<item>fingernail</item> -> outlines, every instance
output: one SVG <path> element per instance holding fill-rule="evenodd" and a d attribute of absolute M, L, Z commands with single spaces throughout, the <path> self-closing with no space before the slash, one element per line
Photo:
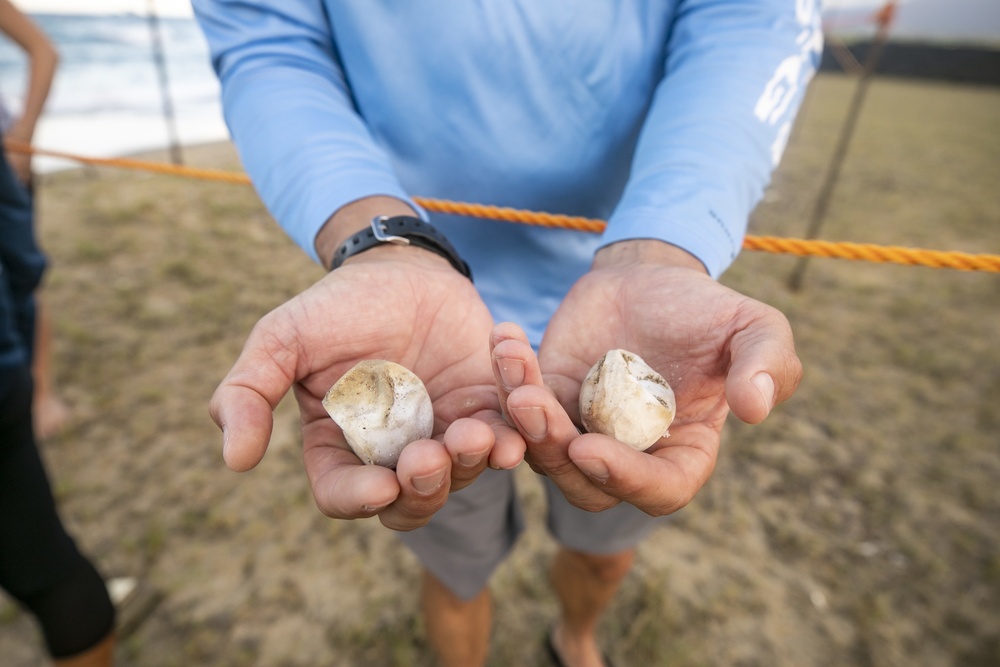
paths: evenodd
<path fill-rule="evenodd" d="M 514 419 L 519 426 L 520 430 L 534 440 L 542 440 L 547 434 L 547 422 L 544 409 L 540 407 L 525 407 L 521 408 L 514 408 L 510 410 Z"/>
<path fill-rule="evenodd" d="M 410 479 L 416 491 L 422 494 L 429 494 L 439 489 L 444 482 L 446 471 L 440 471 L 424 476 L 416 476 Z"/>
<path fill-rule="evenodd" d="M 459 463 L 464 466 L 471 467 L 478 464 L 482 460 L 486 453 L 484 450 L 483 452 L 471 453 L 461 453 L 456 456 Z"/>
<path fill-rule="evenodd" d="M 525 366 L 523 361 L 514 359 L 498 359 L 497 362 L 499 371 L 504 388 L 509 391 L 515 389 L 523 384 L 525 376 Z"/>
<path fill-rule="evenodd" d="M 388 505 L 374 506 L 365 504 L 361 506 L 361 511 L 369 516 L 373 516 L 384 509 Z"/>
<path fill-rule="evenodd" d="M 222 454 L 225 461 L 227 452 L 229 447 L 229 443 L 228 434 L 224 425 L 222 428 L 223 445 L 222 446 Z"/>
<path fill-rule="evenodd" d="M 759 372 L 750 379 L 751 383 L 757 388 L 765 402 L 769 410 L 773 407 L 775 398 L 775 386 L 772 378 L 767 372 Z"/>
<path fill-rule="evenodd" d="M 609 480 L 610 473 L 604 461 L 597 459 L 582 459 L 574 462 L 580 470 L 584 472 L 589 477 L 596 482 L 604 484 Z"/>

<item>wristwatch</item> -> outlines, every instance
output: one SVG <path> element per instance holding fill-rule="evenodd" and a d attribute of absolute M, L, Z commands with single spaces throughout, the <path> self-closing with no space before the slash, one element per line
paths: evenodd
<path fill-rule="evenodd" d="M 334 253 L 331 264 L 331 271 L 340 267 L 345 260 L 367 250 L 387 243 L 397 245 L 413 245 L 433 252 L 447 259 L 456 270 L 471 280 L 471 271 L 468 265 L 460 256 L 444 235 L 428 223 L 414 216 L 377 216 L 371 222 L 369 227 L 358 232 L 344 242 Z"/>

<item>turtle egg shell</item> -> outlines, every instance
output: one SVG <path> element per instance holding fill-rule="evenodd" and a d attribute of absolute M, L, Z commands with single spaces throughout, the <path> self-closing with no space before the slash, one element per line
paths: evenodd
<path fill-rule="evenodd" d="M 341 377 L 328 391 L 322 402 L 324 407 L 343 432 L 346 440 L 356 455 L 365 463 L 395 468 L 402 449 L 412 441 L 431 437 L 433 430 L 433 410 L 431 400 L 421 380 L 406 368 L 393 362 L 381 360 L 366 360 L 359 363 Z"/>
<path fill-rule="evenodd" d="M 668 435 L 668 429 L 674 418 L 676 410 L 675 396 L 667 381 L 634 353 L 617 349 L 608 352 L 593 366 L 583 383 L 580 394 L 580 410 L 583 426 L 589 432 L 607 435 L 640 451 L 646 450 L 661 438 Z"/>

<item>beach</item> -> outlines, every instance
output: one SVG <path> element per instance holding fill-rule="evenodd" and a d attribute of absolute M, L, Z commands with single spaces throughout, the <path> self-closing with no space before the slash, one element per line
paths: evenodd
<path fill-rule="evenodd" d="M 600 629 L 601 642 L 619 665 L 788 667 L 996 665 L 1000 657 L 1000 352 L 1000 276 L 992 274 L 814 258 L 798 293 L 786 286 L 796 258 L 745 251 L 721 281 L 781 309 L 791 322 L 806 373 L 798 393 L 759 426 L 727 422 L 717 471 L 695 500 L 642 543 L 635 566 Z M 320 514 L 312 499 L 301 463 L 297 409 L 289 397 L 277 407 L 272 443 L 261 465 L 247 473 L 228 472 L 221 459 L 221 435 L 206 413 L 208 401 L 257 319 L 324 275 L 274 224 L 250 187 L 109 168 L 82 168 L 42 174 L 38 186 L 40 237 L 52 260 L 43 293 L 54 324 L 56 385 L 74 410 L 70 426 L 41 446 L 65 522 L 106 576 L 134 576 L 160 593 L 160 601 L 118 645 L 118 664 L 125 666 L 431 666 L 432 660 L 418 616 L 417 562 L 377 520 L 333 521 Z M 823 238 L 1000 254 L 1000 195 L 994 181 L 1000 154 L 1000 89 L 877 79 L 873 84 L 824 227 Z M 544 573 L 555 546 L 544 530 L 542 487 L 524 464 L 517 473 L 527 512 L 527 531 L 491 583 L 496 601 L 490 666 L 548 665 L 542 638 L 558 612 Z M 853 90 L 850 78 L 820 75 L 768 195 L 751 219 L 751 234 L 801 237 Z M 44 656 L 31 618 L 0 594 L 0 656 L 7 667 L 37 665 Z M 222 141 L 185 146 L 187 164 L 239 172 L 232 145 Z M 163 150 L 142 157 L 167 161 Z"/>
<path fill-rule="evenodd" d="M 91 157 L 110 157 L 163 148 L 172 144 L 189 145 L 225 140 L 229 137 L 222 116 L 218 81 L 213 73 L 205 40 L 194 18 L 160 18 L 152 27 L 146 15 L 87 15 L 35 14 L 31 17 L 49 37 L 60 53 L 60 64 L 33 141 L 40 148 Z M 16 116 L 24 102 L 26 69 L 24 54 L 9 40 L 0 38 L 0 101 Z M 44 156 L 36 161 L 35 170 L 44 174 L 77 166 L 71 161 Z M 162 57 L 162 70 L 157 63 L 157 53 Z"/>

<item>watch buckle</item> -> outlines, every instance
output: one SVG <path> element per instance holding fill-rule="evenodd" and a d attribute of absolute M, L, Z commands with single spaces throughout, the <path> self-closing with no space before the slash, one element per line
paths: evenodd
<path fill-rule="evenodd" d="M 388 216 L 377 216 L 371 222 L 371 228 L 374 235 L 377 240 L 383 243 L 389 243 L 397 245 L 409 245 L 410 241 L 408 238 L 387 233 L 386 222 L 389 218 Z"/>

